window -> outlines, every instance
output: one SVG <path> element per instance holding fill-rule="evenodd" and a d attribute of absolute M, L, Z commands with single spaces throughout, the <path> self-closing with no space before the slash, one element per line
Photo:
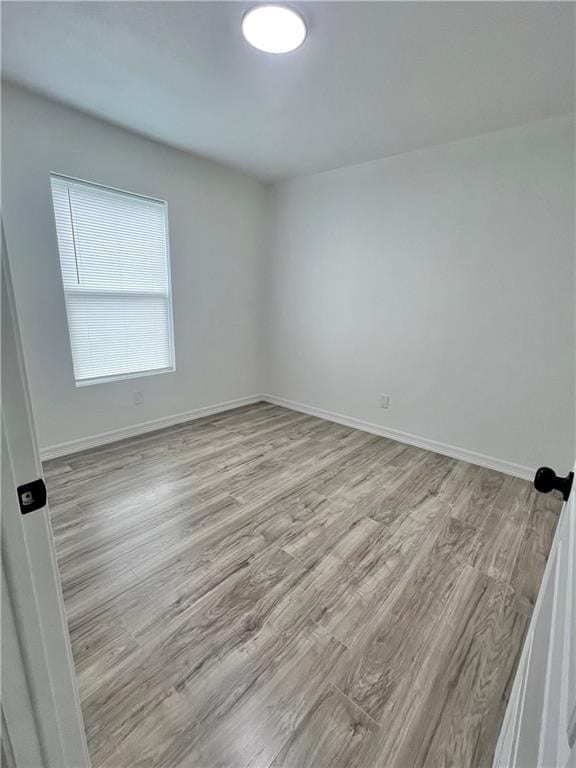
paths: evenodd
<path fill-rule="evenodd" d="M 76 384 L 82 385 L 174 370 L 174 360 L 167 218 L 167 207 L 165 202 L 119 191 L 53 174 L 51 184 L 61 267 Z"/>

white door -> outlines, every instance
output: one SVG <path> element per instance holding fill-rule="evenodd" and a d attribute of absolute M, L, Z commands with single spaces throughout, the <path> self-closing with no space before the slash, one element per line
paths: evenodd
<path fill-rule="evenodd" d="M 563 508 L 512 690 L 495 755 L 494 764 L 497 768 L 576 768 L 576 490 L 574 486 Z"/>
<path fill-rule="evenodd" d="M 20 768 L 88 768 L 89 760 L 47 506 L 24 515 L 20 510 L 17 488 L 42 477 L 12 291 L 4 234 L 2 229 L 2 455 L 2 757 L 8 766 Z"/>

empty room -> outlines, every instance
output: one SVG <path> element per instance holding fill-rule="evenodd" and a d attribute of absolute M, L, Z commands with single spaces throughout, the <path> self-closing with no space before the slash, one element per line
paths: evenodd
<path fill-rule="evenodd" d="M 576 766 L 576 461 L 575 10 L 573 2 L 140 2 L 28 2 L 2 2 L 1 160 L 2 210 L 2 768 L 565 768 Z"/>

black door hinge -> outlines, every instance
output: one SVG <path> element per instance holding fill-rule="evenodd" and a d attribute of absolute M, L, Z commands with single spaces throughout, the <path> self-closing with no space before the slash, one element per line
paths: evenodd
<path fill-rule="evenodd" d="M 46 487 L 43 479 L 39 479 L 32 482 L 18 486 L 17 491 L 20 509 L 22 514 L 26 514 L 40 509 L 46 505 L 47 496 Z"/>

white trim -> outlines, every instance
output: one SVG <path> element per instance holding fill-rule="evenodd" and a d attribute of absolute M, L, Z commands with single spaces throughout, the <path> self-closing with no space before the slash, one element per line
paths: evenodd
<path fill-rule="evenodd" d="M 128 438 L 155 431 L 182 423 L 247 405 L 256 403 L 264 399 L 257 394 L 198 408 L 191 411 L 180 413 L 101 433 L 87 437 L 56 444 L 42 448 L 40 452 L 42 461 L 75 453 Z"/>
<path fill-rule="evenodd" d="M 81 387 L 89 386 L 123 380 L 150 377 L 149 376 L 173 373 L 177 370 L 174 365 L 172 367 L 127 373 L 119 374 L 114 374 L 107 376 L 94 378 L 78 379 L 75 380 L 75 386 L 80 388 Z"/>
<path fill-rule="evenodd" d="M 41 449 L 41 460 L 46 460 L 75 453 L 99 446 L 161 429 L 258 402 L 266 402 L 394 440 L 470 463 L 524 479 L 533 479 L 535 469 L 473 451 L 393 429 L 273 395 L 262 394 L 249 396 L 202 407 L 194 410 L 165 417 L 79 439 L 57 444 Z"/>
<path fill-rule="evenodd" d="M 14 717 L 3 696 L 2 708 L 12 748 L 19 765 L 73 766 L 77 768 L 89 768 L 90 762 L 56 556 L 47 506 L 23 517 L 18 507 L 16 487 L 42 475 L 34 419 L 30 399 L 6 247 L 4 228 L 2 223 L 2 350 L 6 355 L 6 364 L 2 371 L 3 402 L 2 417 L 2 574 L 13 611 L 14 627 L 21 653 L 7 662 L 11 665 L 21 664 L 28 689 L 33 718 L 26 717 L 23 710 Z M 32 733 L 36 734 L 42 754 L 41 763 L 29 762 Z M 23 701 L 20 690 L 12 703 L 19 707 Z M 15 693 L 10 686 L 2 694 Z M 6 661 L 2 646 L 2 664 Z"/>
<path fill-rule="evenodd" d="M 524 479 L 532 479 L 535 472 L 534 468 L 518 464 L 505 460 L 489 456 L 473 451 L 372 423 L 272 395 L 264 394 L 260 399 L 275 405 L 281 406 L 313 416 L 384 437 L 392 439 L 398 442 L 414 446 L 453 458 Z"/>

